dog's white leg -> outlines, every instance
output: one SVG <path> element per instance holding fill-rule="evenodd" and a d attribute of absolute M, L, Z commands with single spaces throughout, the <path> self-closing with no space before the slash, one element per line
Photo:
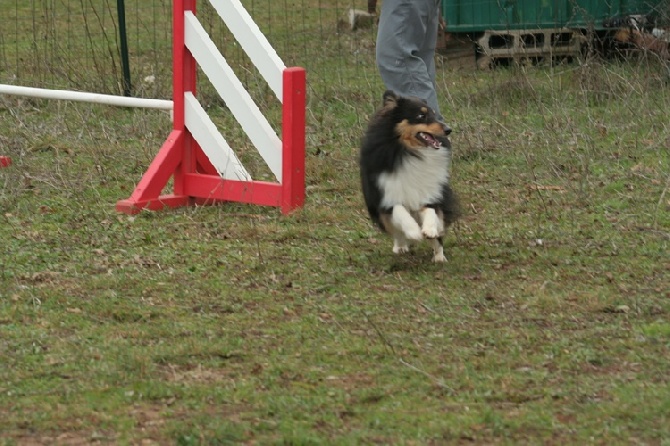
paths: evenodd
<path fill-rule="evenodd" d="M 434 239 L 440 236 L 440 222 L 434 208 L 425 207 L 418 212 L 420 217 L 422 228 L 422 232 L 425 237 L 429 239 Z"/>
<path fill-rule="evenodd" d="M 432 246 L 433 252 L 433 262 L 438 263 L 442 263 L 447 261 L 446 256 L 445 258 L 444 254 L 441 236 L 437 238 L 434 238 L 430 240 Z"/>
<path fill-rule="evenodd" d="M 392 210 L 392 222 L 395 227 L 402 232 L 405 237 L 410 240 L 421 240 L 423 236 L 420 228 L 416 221 L 403 205 L 395 205 Z"/>
<path fill-rule="evenodd" d="M 396 254 L 400 254 L 409 252 L 409 248 L 408 241 L 404 235 L 400 232 L 396 232 L 393 236 L 394 240 L 393 251 Z"/>

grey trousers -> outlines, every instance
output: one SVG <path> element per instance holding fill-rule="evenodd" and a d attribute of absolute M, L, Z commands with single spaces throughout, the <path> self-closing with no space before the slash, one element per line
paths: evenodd
<path fill-rule="evenodd" d="M 444 121 L 439 109 L 436 91 L 435 72 L 435 51 L 440 12 L 439 8 L 440 0 L 383 0 L 379 23 L 376 46 L 376 60 L 379 71 L 386 88 L 392 90 L 401 95 L 418 97 L 427 101 L 428 105 L 435 111 L 439 119 Z"/>

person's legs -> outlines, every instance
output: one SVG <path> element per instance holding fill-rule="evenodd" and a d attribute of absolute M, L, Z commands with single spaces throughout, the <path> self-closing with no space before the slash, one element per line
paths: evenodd
<path fill-rule="evenodd" d="M 376 53 L 377 64 L 383 81 L 386 87 L 402 95 L 415 96 L 426 100 L 429 106 L 434 109 L 440 120 L 442 120 L 436 93 L 434 56 L 439 19 L 438 12 L 439 0 L 385 0 L 382 4 L 377 40 Z"/>
<path fill-rule="evenodd" d="M 432 84 L 432 91 L 437 92 L 435 59 L 435 55 L 437 40 L 437 35 L 439 24 L 439 14 L 442 12 L 438 8 L 440 1 L 438 0 L 428 0 L 428 9 L 433 8 L 433 13 L 428 15 L 426 23 L 426 33 L 423 44 L 419 52 L 419 56 L 425 63 L 428 76 Z M 442 119 L 439 108 L 434 108 L 440 120 Z"/>

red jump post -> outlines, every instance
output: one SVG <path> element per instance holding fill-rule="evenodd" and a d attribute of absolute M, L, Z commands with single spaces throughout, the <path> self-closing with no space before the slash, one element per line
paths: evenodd
<path fill-rule="evenodd" d="M 172 131 L 129 198 L 116 203 L 117 211 L 134 215 L 143 209 L 152 210 L 197 204 L 212 204 L 224 201 L 230 201 L 280 207 L 284 214 L 303 206 L 305 194 L 305 131 L 306 75 L 304 68 L 285 68 L 283 72 L 282 115 L 282 183 L 255 181 L 241 181 L 222 178 L 204 153 L 185 124 L 185 94 L 189 92 L 196 96 L 196 60 L 185 45 L 185 14 L 188 10 L 195 15 L 195 0 L 175 0 L 173 4 L 173 96 L 174 110 Z M 172 177 L 173 181 L 173 194 L 161 194 Z"/>

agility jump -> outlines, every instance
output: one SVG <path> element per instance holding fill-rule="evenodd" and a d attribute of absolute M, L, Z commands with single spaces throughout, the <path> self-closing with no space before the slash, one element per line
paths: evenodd
<path fill-rule="evenodd" d="M 212 4 L 282 104 L 282 139 L 278 137 L 211 40 L 196 17 L 196 0 L 176 0 L 173 4 L 173 93 L 174 111 L 173 130 L 130 197 L 117 203 L 116 210 L 126 213 L 136 213 L 144 209 L 155 210 L 170 207 L 231 201 L 280 207 L 284 214 L 304 205 L 305 110 L 306 78 L 304 68 L 286 68 L 281 60 L 238 0 L 210 0 Z M 200 66 L 251 140 L 276 178 L 277 182 L 254 181 L 249 175 L 208 116 L 196 98 L 196 63 Z M 163 190 L 172 177 L 174 190 L 172 194 L 161 195 Z"/>
<path fill-rule="evenodd" d="M 173 101 L 130 98 L 71 91 L 36 89 L 0 84 L 0 93 L 57 99 L 93 102 L 120 106 L 171 109 L 173 114 L 172 131 L 129 198 L 116 202 L 117 211 L 132 214 L 142 211 L 198 204 L 201 205 L 229 201 L 280 207 L 284 214 L 304 205 L 305 185 L 305 114 L 306 74 L 302 67 L 286 67 L 239 0 L 209 0 L 212 5 L 256 67 L 282 105 L 281 139 L 274 131 L 196 17 L 196 0 L 174 0 L 173 5 Z M 199 64 L 278 181 L 272 182 L 253 180 L 196 98 L 196 68 Z M 0 156 L 0 166 L 7 166 L 12 162 L 8 156 Z M 172 178 L 173 193 L 162 193 Z"/>

